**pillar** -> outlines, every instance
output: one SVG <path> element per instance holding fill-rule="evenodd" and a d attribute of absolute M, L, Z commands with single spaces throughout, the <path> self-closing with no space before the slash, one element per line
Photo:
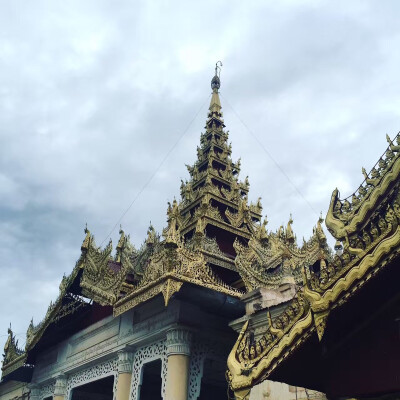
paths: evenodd
<path fill-rule="evenodd" d="M 66 392 L 67 380 L 67 379 L 65 375 L 58 375 L 56 379 L 54 392 L 53 399 L 54 400 L 64 400 Z"/>
<path fill-rule="evenodd" d="M 182 328 L 174 328 L 168 331 L 166 344 L 167 348 L 167 366 L 166 389 L 166 395 L 165 400 L 188 400 L 189 367 L 190 355 L 191 332 L 187 329 Z"/>
<path fill-rule="evenodd" d="M 31 384 L 28 386 L 30 391 L 29 395 L 29 399 L 32 400 L 39 400 L 40 395 L 40 391 L 39 387 L 33 384 Z"/>
<path fill-rule="evenodd" d="M 116 400 L 129 400 L 130 396 L 130 390 L 132 378 L 133 354 L 132 350 L 122 350 L 118 352 L 118 378 L 116 390 Z"/>

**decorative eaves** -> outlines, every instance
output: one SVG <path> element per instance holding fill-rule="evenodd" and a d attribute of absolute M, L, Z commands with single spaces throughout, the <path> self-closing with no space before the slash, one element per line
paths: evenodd
<path fill-rule="evenodd" d="M 379 180 L 375 181 L 376 185 L 369 189 L 369 195 L 364 199 L 365 204 L 360 203 L 357 208 L 346 221 L 333 214 L 338 197 L 334 194 L 329 212 L 329 228 L 337 240 L 337 253 L 331 261 L 321 260 L 320 269 L 316 271 L 303 267 L 303 277 L 305 284 L 282 314 L 273 320 L 269 317 L 270 323 L 266 332 L 258 341 L 251 341 L 251 330 L 248 321 L 243 327 L 238 339 L 229 356 L 227 375 L 231 389 L 234 391 L 236 399 L 247 400 L 252 386 L 258 382 L 268 378 L 279 365 L 314 333 L 321 340 L 329 323 L 329 316 L 332 310 L 338 308 L 349 300 L 371 279 L 388 265 L 394 259 L 400 256 L 400 168 L 397 164 L 399 148 L 391 144 L 389 148 L 391 152 L 386 163 L 380 163 L 383 168 Z M 321 235 L 318 225 L 315 231 L 317 235 Z"/>

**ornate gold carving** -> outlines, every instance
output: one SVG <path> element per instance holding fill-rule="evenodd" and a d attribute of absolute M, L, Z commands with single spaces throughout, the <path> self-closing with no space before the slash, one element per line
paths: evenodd
<path fill-rule="evenodd" d="M 185 247 L 193 251 L 198 251 L 202 252 L 206 262 L 226 268 L 232 270 L 236 270 L 234 264 L 233 259 L 229 257 L 221 251 L 215 238 L 211 238 L 207 236 L 206 231 L 203 235 L 199 236 L 195 234 L 193 237 L 185 242 Z"/>
<path fill-rule="evenodd" d="M 173 220 L 177 228 L 181 229 L 184 225 L 185 223 L 188 218 L 187 214 L 184 218 L 181 214 L 181 211 L 182 205 L 178 204 L 178 202 L 174 198 L 172 205 L 168 202 L 167 217 L 168 223 Z"/>
<path fill-rule="evenodd" d="M 196 236 L 199 240 L 199 233 L 207 224 L 211 224 L 226 231 L 233 233 L 244 239 L 248 239 L 255 229 L 255 221 L 260 220 L 262 207 L 260 199 L 254 204 L 247 205 L 247 193 L 249 189 L 249 181 L 247 176 L 243 182 L 238 182 L 238 175 L 240 171 L 240 159 L 234 164 L 231 159 L 232 147 L 228 142 L 228 133 L 224 129 L 218 92 L 214 92 L 206 125 L 206 132 L 201 134 L 200 145 L 197 150 L 197 160 L 194 166 L 188 166 L 189 173 L 192 179 L 188 182 L 181 182 L 181 192 L 182 202 L 179 208 L 181 216 L 185 215 L 185 223 L 177 223 L 177 226 L 185 236 Z M 215 104 L 219 105 L 215 109 Z M 194 229 L 196 233 L 191 233 Z"/>
<path fill-rule="evenodd" d="M 400 205 L 399 184 L 400 170 L 397 166 L 398 158 L 391 153 L 400 149 L 391 144 L 385 158 L 378 162 L 380 176 L 379 181 L 369 182 L 370 189 L 363 192 L 357 198 L 364 196 L 356 212 L 353 212 L 357 200 L 339 202 L 336 190 L 328 213 L 330 230 L 337 235 L 335 249 L 337 253 L 333 259 L 321 258 L 319 269 L 308 269 L 305 263 L 303 270 L 303 280 L 306 284 L 281 316 L 270 322 L 267 332 L 257 343 L 249 343 L 250 332 L 248 325 L 244 327 L 228 359 L 229 376 L 231 388 L 239 393 L 252 386 L 254 382 L 266 379 L 279 364 L 314 332 L 322 339 L 325 331 L 329 326 L 329 315 L 332 310 L 341 306 L 374 276 L 400 254 Z M 324 238 L 320 220 L 313 234 L 320 240 Z M 291 306 L 300 300 L 302 307 L 296 309 Z M 285 237 L 283 228 L 277 237 Z"/>
<path fill-rule="evenodd" d="M 316 274 L 311 273 L 310 287 L 315 291 L 319 292 L 323 292 L 330 288 L 334 282 L 358 264 L 362 258 L 371 252 L 382 241 L 391 236 L 396 229 L 399 223 L 400 213 L 400 200 L 397 194 L 387 203 L 380 207 L 380 212 L 370 219 L 368 223 L 361 229 L 353 235 L 348 235 L 345 237 L 344 248 L 341 255 L 336 255 L 333 260 L 327 268 L 325 273 L 317 279 Z"/>
<path fill-rule="evenodd" d="M 223 187 L 221 188 L 221 192 L 226 199 L 231 202 L 234 203 L 238 202 L 240 197 L 240 194 L 238 189 L 235 191 L 227 189 Z"/>
<path fill-rule="evenodd" d="M 128 271 L 133 269 L 131 261 L 132 255 L 134 251 L 123 231 L 120 231 L 121 236 L 117 248 L 115 259 L 113 260 L 110 255 L 111 251 L 111 243 L 103 250 L 98 249 L 94 243 L 94 239 L 87 228 L 85 231 L 86 235 L 81 247 L 82 254 L 71 274 L 63 277 L 59 289 L 59 294 L 55 302 L 51 302 L 44 318 L 39 324 L 35 325 L 31 322 L 27 331 L 25 352 L 30 351 L 40 339 L 44 332 L 50 324 L 59 320 L 75 312 L 82 307 L 88 307 L 87 303 L 77 296 L 69 292 L 71 286 L 75 281 L 78 276 L 79 271 L 83 270 L 80 283 L 83 293 L 90 298 L 102 304 L 113 304 L 117 299 L 119 295 L 121 287 Z"/>
<path fill-rule="evenodd" d="M 4 347 L 3 362 L 3 366 L 5 366 L 18 359 L 24 354 L 24 351 L 18 347 L 18 340 L 16 340 L 15 336 L 10 326 L 8 329 L 8 335 L 7 340 Z"/>
<path fill-rule="evenodd" d="M 328 316 L 329 316 L 329 310 L 325 310 L 325 311 L 318 313 L 313 313 L 315 328 L 316 326 L 316 330 L 319 340 L 321 341 L 326 328 Z"/>
<path fill-rule="evenodd" d="M 225 215 L 229 221 L 234 227 L 239 228 L 246 224 L 249 232 L 253 232 L 254 226 L 249 207 L 247 204 L 247 199 L 239 199 L 238 208 L 238 213 L 233 213 L 228 208 L 225 212 Z"/>
<path fill-rule="evenodd" d="M 256 203 L 257 204 L 250 203 L 249 210 L 250 208 L 250 211 L 260 216 L 261 216 L 263 207 L 262 206 L 261 201 L 261 197 L 259 197 Z"/>
<path fill-rule="evenodd" d="M 167 279 L 164 283 L 162 289 L 162 293 L 164 297 L 165 306 L 167 306 L 171 297 L 174 293 L 178 292 L 182 286 L 183 282 L 174 280 L 175 279 Z"/>
<path fill-rule="evenodd" d="M 209 288 L 236 297 L 240 297 L 241 292 L 227 285 L 214 274 L 212 270 L 206 263 L 204 257 L 201 253 L 193 251 L 185 247 L 180 237 L 180 234 L 174 223 L 171 221 L 168 228 L 165 232 L 166 241 L 163 248 L 157 253 L 152 256 L 142 278 L 136 286 L 115 304 L 114 314 L 118 315 L 130 308 L 150 298 L 159 293 L 163 293 L 165 302 L 167 305 L 171 296 L 181 288 L 182 284 L 186 282 Z"/>
<path fill-rule="evenodd" d="M 210 238 L 206 234 L 202 235 L 201 240 L 199 244 L 198 248 L 195 243 L 195 239 L 193 238 L 189 240 L 185 243 L 185 247 L 186 247 L 191 250 L 201 249 L 207 252 L 207 253 L 226 258 L 226 256 L 220 249 L 216 240 L 216 238 Z"/>
<path fill-rule="evenodd" d="M 321 226 L 322 219 L 320 218 L 314 231 L 313 237 L 300 248 L 297 245 L 291 226 L 293 221 L 291 216 L 286 231 L 282 228 L 276 233 L 267 233 L 266 228 L 267 220 L 257 227 L 246 246 L 236 239 L 234 243 L 234 247 L 237 254 L 235 261 L 235 265 L 245 284 L 247 292 L 261 287 L 270 288 L 277 288 L 283 283 L 291 282 L 301 286 L 303 285 L 303 279 L 301 273 L 302 268 L 313 264 L 320 259 L 325 259 L 329 257 L 329 251 L 326 245 L 326 239 Z"/>
<path fill-rule="evenodd" d="M 291 244 L 293 244 L 295 240 L 295 236 L 294 234 L 291 226 L 293 223 L 292 215 L 290 215 L 290 217 L 289 221 L 287 225 L 286 232 L 286 241 Z"/>
<path fill-rule="evenodd" d="M 298 295 L 291 303 L 283 313 L 272 321 L 271 319 L 266 333 L 258 340 L 252 340 L 251 330 L 248 322 L 245 323 L 237 340 L 228 358 L 229 382 L 230 386 L 235 393 L 244 392 L 252 387 L 254 380 L 260 380 L 261 375 L 265 375 L 266 371 L 271 372 L 277 365 L 276 359 L 285 353 L 295 340 L 298 340 L 304 329 L 308 328 L 315 329 L 312 324 L 313 318 L 308 304 L 302 296 Z"/>
<path fill-rule="evenodd" d="M 347 235 L 354 234 L 377 206 L 389 188 L 395 184 L 400 174 L 400 153 L 397 146 L 390 142 L 389 146 L 385 153 L 380 159 L 368 176 L 363 168 L 365 179 L 365 185 L 361 185 L 355 193 L 344 200 L 339 200 L 339 193 L 337 189 L 333 191 L 331 202 L 326 219 L 326 225 L 333 236 L 344 241 Z M 355 203 L 348 200 L 350 197 L 356 199 Z M 400 144 L 400 137 L 398 133 L 396 140 Z"/>
<path fill-rule="evenodd" d="M 195 211 L 193 216 L 193 220 L 203 219 L 201 218 L 207 217 L 211 218 L 217 221 L 224 222 L 223 218 L 221 216 L 219 209 L 210 205 L 210 199 L 209 195 L 205 194 L 203 198 L 200 205 Z"/>
<path fill-rule="evenodd" d="M 143 275 L 144 271 L 148 263 L 150 257 L 155 253 L 159 251 L 161 245 L 159 236 L 156 232 L 153 226 L 150 223 L 147 233 L 147 238 L 138 251 L 133 251 L 130 258 L 133 269 L 134 277 L 139 280 Z"/>
<path fill-rule="evenodd" d="M 224 230 L 230 232 L 243 238 L 250 239 L 251 236 L 246 225 L 246 229 L 242 228 L 236 228 L 232 226 L 227 222 L 221 222 L 206 216 L 205 219 L 205 223 L 207 224 L 211 224 Z M 194 229 L 196 225 L 195 221 L 191 222 L 187 227 L 185 227 L 181 234 L 185 234 L 189 232 L 193 229 Z"/>
<path fill-rule="evenodd" d="M 120 232 L 120 239 L 117 247 L 117 251 L 115 261 L 111 257 L 112 245 L 111 240 L 105 249 L 101 250 L 95 245 L 94 238 L 87 229 L 86 231 L 89 236 L 82 247 L 82 255 L 79 262 L 79 267 L 83 269 L 83 272 L 80 284 L 83 294 L 88 297 L 103 305 L 111 305 L 115 303 L 119 296 L 121 287 L 129 270 L 133 270 L 133 266 L 131 262 L 131 257 L 134 250 L 132 245 L 129 242 L 129 237 L 126 237 L 122 229 Z"/>

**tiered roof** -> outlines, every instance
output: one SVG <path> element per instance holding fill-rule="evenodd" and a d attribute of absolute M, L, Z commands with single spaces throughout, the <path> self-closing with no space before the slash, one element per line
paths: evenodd
<path fill-rule="evenodd" d="M 219 95 L 220 79 L 217 69 L 211 83 L 212 95 L 204 131 L 201 135 L 195 163 L 188 167 L 190 178 L 181 184 L 181 199 L 167 206 L 167 226 L 160 237 L 150 225 L 144 244 L 137 251 L 122 230 L 114 257 L 111 242 L 103 249 L 97 247 L 93 235 L 86 229 L 79 260 L 69 276 L 63 278 L 57 300 L 49 306 L 45 319 L 40 324 L 28 326 L 26 350 L 19 355 L 19 367 L 34 360 L 34 350 L 46 331 L 66 318 L 72 318 L 87 309 L 96 305 L 112 310 L 114 315 L 118 315 L 158 295 L 162 295 L 167 306 L 171 298 L 184 285 L 193 284 L 210 291 L 222 293 L 237 300 L 245 293 L 261 287 L 276 287 L 287 281 L 299 286 L 303 285 L 301 266 L 324 262 L 330 257 L 320 219 L 311 239 L 298 248 L 292 228 L 292 217 L 285 230 L 282 226 L 277 232 L 267 232 L 267 218 L 261 224 L 262 214 L 261 198 L 254 204 L 248 202 L 249 182 L 247 176 L 243 182 L 239 180 L 240 160 L 234 162 L 231 157 L 231 148 L 225 128 Z M 3 375 L 9 371 L 9 362 L 3 364 Z"/>
<path fill-rule="evenodd" d="M 179 223 L 179 229 L 190 249 L 202 251 L 209 262 L 227 268 L 235 270 L 233 259 L 235 255 L 232 242 L 237 238 L 244 244 L 251 237 L 261 219 L 262 206 L 260 200 L 255 204 L 248 204 L 249 182 L 247 176 L 244 181 L 239 181 L 240 165 L 240 160 L 234 162 L 231 157 L 232 147 L 228 142 L 229 134 L 225 128 L 219 95 L 220 79 L 216 72 L 212 80 L 211 86 L 213 90 L 204 132 L 200 138 L 200 145 L 197 149 L 197 159 L 193 165 L 187 167 L 191 178 L 181 184 L 181 199 L 179 203 L 175 202 L 168 210 L 169 217 L 176 212 L 180 214 Z M 212 244 L 212 238 L 208 236 L 211 232 L 216 238 L 218 246 Z M 217 251 L 209 252 L 212 247 Z"/>

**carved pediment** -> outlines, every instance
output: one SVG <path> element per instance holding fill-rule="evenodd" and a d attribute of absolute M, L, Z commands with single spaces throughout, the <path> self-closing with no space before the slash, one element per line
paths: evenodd
<path fill-rule="evenodd" d="M 287 229 L 282 228 L 276 233 L 267 233 L 266 228 L 267 221 L 257 227 L 246 245 L 235 239 L 234 246 L 237 255 L 235 259 L 235 265 L 245 284 L 247 291 L 251 291 L 260 288 L 268 288 L 273 289 L 278 287 L 283 283 L 291 282 L 301 286 L 303 285 L 303 280 L 301 272 L 302 268 L 306 266 L 313 265 L 316 261 L 329 258 L 330 254 L 326 243 L 326 239 L 321 226 L 322 219 L 320 218 L 315 229 L 312 238 L 300 248 L 295 241 L 295 236 L 291 228 L 292 218 L 290 218 Z"/>
<path fill-rule="evenodd" d="M 10 325 L 10 328 L 8 328 L 8 335 L 7 340 L 4 347 L 3 360 L 3 365 L 6 365 L 20 357 L 24 352 L 23 350 L 18 347 L 18 339 L 17 341 Z"/>
<path fill-rule="evenodd" d="M 87 231 L 87 237 L 82 248 L 82 255 L 79 261 L 79 266 L 83 271 L 82 277 L 80 283 L 81 288 L 84 295 L 103 305 L 113 305 L 119 297 L 122 285 L 129 271 L 133 272 L 132 255 L 135 251 L 129 241 L 129 237 L 126 237 L 122 229 L 120 232 L 121 237 L 117 246 L 117 252 L 114 260 L 111 256 L 112 248 L 111 240 L 103 250 L 99 249 L 95 244 L 94 237 Z"/>
<path fill-rule="evenodd" d="M 141 279 L 115 306 L 115 314 L 118 315 L 130 308 L 157 295 L 157 294 L 162 293 L 164 297 L 165 305 L 167 305 L 171 297 L 175 292 L 179 291 L 183 283 L 189 283 L 208 288 L 237 297 L 240 297 L 242 293 L 226 284 L 214 274 L 212 270 L 207 264 L 202 253 L 191 250 L 184 245 L 179 232 L 172 220 L 164 231 L 164 235 L 165 239 L 164 244 L 160 251 L 152 255 Z"/>

